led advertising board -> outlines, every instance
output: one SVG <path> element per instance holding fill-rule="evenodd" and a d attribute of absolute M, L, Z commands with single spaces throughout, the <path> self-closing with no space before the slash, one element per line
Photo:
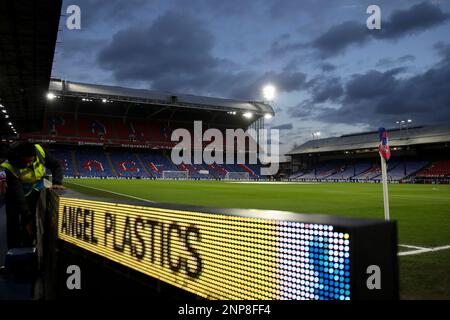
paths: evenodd
<path fill-rule="evenodd" d="M 288 213 L 276 211 L 219 209 L 188 207 L 177 208 L 158 205 L 139 205 L 65 197 L 59 197 L 58 238 L 64 241 L 154 278 L 207 299 L 262 299 L 269 300 L 300 299 L 329 300 L 371 299 L 375 298 L 392 299 L 398 296 L 397 280 L 396 229 L 395 223 L 391 222 Z M 367 284 L 371 277 L 369 266 L 375 266 L 381 271 L 381 288 L 374 288 Z"/>

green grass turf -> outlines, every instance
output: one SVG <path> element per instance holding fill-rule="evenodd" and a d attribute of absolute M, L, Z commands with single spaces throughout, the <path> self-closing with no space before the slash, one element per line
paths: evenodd
<path fill-rule="evenodd" d="M 119 196 L 71 184 L 71 182 L 163 203 L 174 203 L 229 208 L 246 208 L 282 210 L 303 213 L 320 213 L 324 214 L 384 219 L 381 184 L 289 184 L 285 185 L 251 184 L 240 184 L 223 182 L 189 181 L 120 180 L 67 180 L 67 185 L 74 190 L 96 196 L 122 198 Z M 429 247 L 450 245 L 450 186 L 440 185 L 389 185 L 390 197 L 391 219 L 398 220 L 399 244 L 405 244 Z M 450 298 L 450 250 L 402 257 L 400 258 L 401 290 L 401 298 Z"/>

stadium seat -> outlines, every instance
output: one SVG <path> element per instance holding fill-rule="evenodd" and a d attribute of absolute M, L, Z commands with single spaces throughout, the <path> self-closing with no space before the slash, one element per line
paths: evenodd
<path fill-rule="evenodd" d="M 50 149 L 49 151 L 53 156 L 54 157 L 60 161 L 63 171 L 64 176 L 73 177 L 77 175 L 73 162 L 72 155 L 71 151 L 67 149 Z"/>
<path fill-rule="evenodd" d="M 111 167 L 107 158 L 104 152 L 100 151 L 94 151 L 90 150 L 90 151 L 77 152 L 77 160 L 79 167 L 81 177 L 118 177 L 114 171 Z"/>
<path fill-rule="evenodd" d="M 44 127 L 45 133 L 51 136 L 76 136 L 75 127 L 75 122 L 70 116 L 60 115 L 50 115 L 45 118 Z"/>
<path fill-rule="evenodd" d="M 439 160 L 441 161 L 436 161 L 431 163 L 428 167 L 424 169 L 419 171 L 416 175 L 417 177 L 432 178 L 437 178 L 450 177 L 450 160 Z"/>
<path fill-rule="evenodd" d="M 79 130 L 79 135 L 83 137 L 92 137 L 101 139 L 102 138 L 113 138 L 113 133 L 112 129 L 113 127 L 110 120 L 105 118 L 98 117 L 92 118 L 94 117 L 80 117 L 78 124 Z"/>
<path fill-rule="evenodd" d="M 133 153 L 125 151 L 117 152 L 119 151 L 110 152 L 110 158 L 116 172 L 119 177 L 150 177 L 141 165 L 139 160 Z"/>

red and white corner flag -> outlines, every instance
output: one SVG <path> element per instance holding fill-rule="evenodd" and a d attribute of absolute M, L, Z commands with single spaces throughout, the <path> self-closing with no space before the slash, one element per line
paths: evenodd
<path fill-rule="evenodd" d="M 383 188 L 384 210 L 385 220 L 390 220 L 389 203 L 388 187 L 387 174 L 387 162 L 390 158 L 391 154 L 389 144 L 387 131 L 383 128 L 379 128 L 379 132 L 380 142 L 378 149 L 380 155 L 381 161 L 382 180 Z"/>

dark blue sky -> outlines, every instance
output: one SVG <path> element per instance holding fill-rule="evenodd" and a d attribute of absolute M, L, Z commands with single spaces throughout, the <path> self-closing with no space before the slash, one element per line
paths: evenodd
<path fill-rule="evenodd" d="M 396 120 L 411 118 L 417 124 L 435 123 L 450 120 L 450 0 L 424 1 L 391 0 L 387 1 L 343 0 L 132 0 L 66 0 L 63 6 L 63 13 L 71 3 L 81 7 L 81 30 L 68 30 L 62 17 L 52 76 L 74 81 L 126 86 L 241 99 L 261 99 L 261 87 L 268 82 L 277 87 L 278 93 L 275 103 L 276 115 L 269 125 L 282 128 L 282 140 L 286 142 L 284 150 L 311 138 L 311 131 L 321 131 L 323 137 L 364 130 L 376 129 L 380 126 L 393 127 Z M 382 30 L 371 30 L 366 29 L 366 7 L 371 4 L 378 4 L 382 11 Z"/>

